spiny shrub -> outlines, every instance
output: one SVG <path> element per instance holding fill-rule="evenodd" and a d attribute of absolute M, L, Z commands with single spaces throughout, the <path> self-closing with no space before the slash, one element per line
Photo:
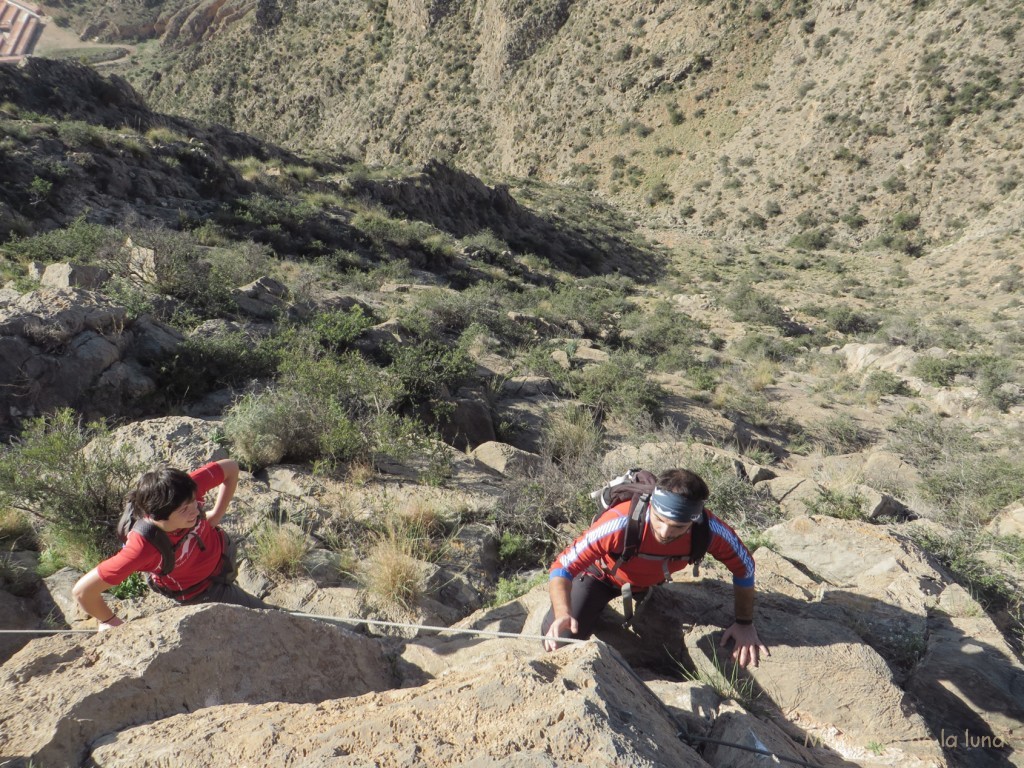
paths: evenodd
<path fill-rule="evenodd" d="M 0 506 L 25 511 L 41 522 L 45 541 L 65 540 L 69 549 L 76 548 L 91 557 L 96 554 L 112 554 L 117 545 L 113 531 L 121 512 L 124 497 L 145 469 L 126 448 L 113 446 L 107 427 L 101 422 L 82 424 L 71 409 L 63 409 L 52 415 L 28 421 L 21 436 L 0 451 Z"/>
<path fill-rule="evenodd" d="M 741 322 L 772 326 L 782 329 L 788 326 L 788 319 L 784 311 L 774 300 L 757 290 L 748 282 L 741 282 L 727 293 L 723 302 L 726 307 L 732 312 L 735 319 Z"/>
<path fill-rule="evenodd" d="M 315 404 L 296 391 L 274 387 L 258 393 L 247 394 L 230 409 L 225 418 L 224 425 L 225 436 L 232 443 L 235 455 L 250 468 L 257 469 L 279 463 L 286 458 L 296 461 L 306 461 L 319 457 L 321 450 L 320 437 L 324 430 L 321 414 Z"/>

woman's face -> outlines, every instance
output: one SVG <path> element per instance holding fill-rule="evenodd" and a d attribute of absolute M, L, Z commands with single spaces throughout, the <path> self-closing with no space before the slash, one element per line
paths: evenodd
<path fill-rule="evenodd" d="M 165 520 L 151 520 L 155 525 L 166 532 L 171 532 L 183 529 L 190 529 L 195 525 L 201 512 L 197 500 L 194 498 L 175 509 Z"/>

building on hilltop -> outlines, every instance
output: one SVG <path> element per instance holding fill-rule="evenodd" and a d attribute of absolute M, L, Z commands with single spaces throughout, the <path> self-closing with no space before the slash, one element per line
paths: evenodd
<path fill-rule="evenodd" d="M 38 40 L 43 27 L 41 9 L 15 0 L 0 0 L 0 63 L 16 62 L 32 53 Z"/>

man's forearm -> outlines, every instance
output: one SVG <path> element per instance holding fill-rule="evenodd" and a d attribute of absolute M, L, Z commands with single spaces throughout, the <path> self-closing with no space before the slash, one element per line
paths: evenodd
<path fill-rule="evenodd" d="M 549 594 L 552 608 L 552 612 L 555 619 L 570 615 L 571 611 L 571 595 L 572 581 L 563 577 L 557 576 L 549 580 Z"/>
<path fill-rule="evenodd" d="M 737 623 L 746 624 L 752 623 L 754 618 L 754 607 L 755 591 L 754 587 L 740 587 L 734 586 L 734 602 L 735 618 Z"/>

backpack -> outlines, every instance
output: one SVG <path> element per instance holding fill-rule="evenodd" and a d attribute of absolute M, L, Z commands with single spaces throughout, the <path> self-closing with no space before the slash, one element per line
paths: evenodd
<path fill-rule="evenodd" d="M 177 545 L 173 545 L 165 532 L 148 519 L 144 518 L 135 518 L 131 504 L 126 504 L 126 507 L 119 520 L 116 529 L 117 534 L 122 543 L 126 542 L 129 532 L 135 531 L 156 548 L 162 557 L 161 576 L 167 576 L 174 570 L 175 564 Z M 187 537 L 183 537 L 178 543 L 179 545 Z"/>
<path fill-rule="evenodd" d="M 598 511 L 592 520 L 592 524 L 608 509 L 627 500 L 630 501 L 629 518 L 624 539 L 623 551 L 614 556 L 615 566 L 610 573 L 614 573 L 624 563 L 636 556 L 641 542 L 642 526 L 657 479 L 652 473 L 646 470 L 636 468 L 630 470 L 624 475 L 613 479 L 605 486 L 589 495 L 597 501 Z M 691 530 L 691 551 L 688 558 L 693 567 L 692 572 L 694 577 L 698 577 L 700 563 L 706 554 L 710 541 L 710 525 L 706 513 L 700 522 L 694 524 Z"/>

